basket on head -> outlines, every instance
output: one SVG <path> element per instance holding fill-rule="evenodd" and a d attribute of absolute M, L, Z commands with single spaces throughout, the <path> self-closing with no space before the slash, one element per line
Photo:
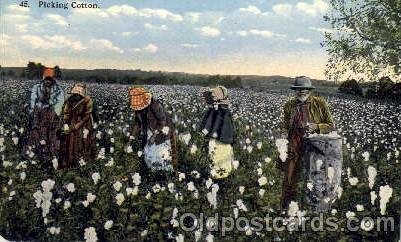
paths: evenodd
<path fill-rule="evenodd" d="M 130 102 L 130 106 L 133 110 L 137 110 L 136 111 L 145 109 L 146 107 L 150 105 L 152 97 L 151 93 L 144 88 L 142 87 L 133 87 L 129 89 Z"/>

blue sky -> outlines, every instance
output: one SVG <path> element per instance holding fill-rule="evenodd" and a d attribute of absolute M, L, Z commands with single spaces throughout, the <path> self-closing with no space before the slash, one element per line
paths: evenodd
<path fill-rule="evenodd" d="M 194 73 L 226 74 L 284 75 L 289 76 L 306 75 L 322 79 L 327 57 L 320 45 L 328 28 L 322 17 L 330 9 L 327 0 L 313 0 L 293 1 L 277 0 L 273 1 L 259 0 L 244 1 L 234 0 L 168 0 L 124 1 L 113 0 L 93 1 L 99 4 L 100 9 L 71 9 L 66 10 L 37 8 L 37 1 L 29 0 L 30 8 L 23 8 L 11 0 L 2 0 L 0 14 L 1 27 L 0 46 L 2 55 L 1 66 L 24 66 L 30 60 L 37 61 L 50 66 L 57 64 L 67 68 L 104 68 L 178 71 Z"/>

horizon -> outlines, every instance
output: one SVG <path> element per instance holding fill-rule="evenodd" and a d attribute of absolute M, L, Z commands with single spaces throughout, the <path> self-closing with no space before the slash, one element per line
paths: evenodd
<path fill-rule="evenodd" d="M 152 0 L 145 2 L 133 2 L 123 0 L 99 1 L 100 9 L 46 9 L 40 8 L 32 3 L 30 8 L 24 8 L 9 0 L 0 2 L 2 26 L 1 30 L 0 47 L 4 56 L 1 61 L 1 66 L 25 66 L 28 60 L 32 59 L 46 66 L 58 65 L 65 69 L 108 69 L 177 72 L 206 75 L 232 75 L 277 76 L 292 77 L 305 75 L 314 79 L 325 80 L 324 71 L 328 55 L 320 44 L 324 39 L 324 33 L 330 31 L 322 17 L 329 9 L 329 4 L 325 0 L 281 1 L 262 2 L 258 0 L 236 1 L 223 0 L 216 2 L 209 0 L 205 2 L 192 2 Z"/>

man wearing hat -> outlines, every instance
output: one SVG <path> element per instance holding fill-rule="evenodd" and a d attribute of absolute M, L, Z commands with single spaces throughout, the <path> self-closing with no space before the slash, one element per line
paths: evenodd
<path fill-rule="evenodd" d="M 134 87 L 129 90 L 130 102 L 130 107 L 134 110 L 135 114 L 134 133 L 140 137 L 141 143 L 143 149 L 144 159 L 147 169 L 151 171 L 151 175 L 155 175 L 154 178 L 158 179 L 165 176 L 161 173 L 157 174 L 152 172 L 163 171 L 172 172 L 176 167 L 177 158 L 175 131 L 174 125 L 170 116 L 166 111 L 162 104 L 157 100 L 153 98 L 151 93 L 142 87 Z"/>
<path fill-rule="evenodd" d="M 306 135 L 314 133 L 326 134 L 332 131 L 334 127 L 333 120 L 327 104 L 324 98 L 312 95 L 312 90 L 316 88 L 313 87 L 310 78 L 303 76 L 295 78 L 294 85 L 290 88 L 295 91 L 295 97 L 290 98 L 285 104 L 283 110 L 281 128 L 283 135 L 285 135 L 289 142 L 288 147 L 288 157 L 282 167 L 284 174 L 281 203 L 283 208 L 286 208 L 292 200 L 295 200 L 297 194 L 296 191 L 296 186 L 302 173 L 303 139 Z"/>
<path fill-rule="evenodd" d="M 60 156 L 61 168 L 77 167 L 80 159 L 84 159 L 86 161 L 94 160 L 96 155 L 96 144 L 94 131 L 92 114 L 93 106 L 93 102 L 91 97 L 87 95 L 87 89 L 85 84 L 75 84 L 71 89 L 69 98 L 66 101 L 63 107 L 63 118 L 64 124 L 63 129 L 62 144 Z"/>
<path fill-rule="evenodd" d="M 58 129 L 60 128 L 60 118 L 59 118 L 64 100 L 64 93 L 61 87 L 56 82 L 54 78 L 54 68 L 45 68 L 43 72 L 43 78 L 41 82 L 33 86 L 30 99 L 30 131 L 27 144 L 29 149 L 34 149 L 36 154 L 38 155 L 40 159 L 47 160 L 51 159 L 56 156 L 59 149 L 59 141 L 56 134 Z"/>

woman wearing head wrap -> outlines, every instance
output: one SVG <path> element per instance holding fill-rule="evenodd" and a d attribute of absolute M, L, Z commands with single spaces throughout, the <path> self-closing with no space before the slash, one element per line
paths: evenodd
<path fill-rule="evenodd" d="M 141 143 L 143 150 L 144 158 L 147 168 L 154 172 L 157 171 L 173 171 L 176 167 L 176 160 L 177 154 L 176 149 L 175 128 L 171 118 L 159 101 L 153 98 L 151 93 L 142 87 L 137 87 L 129 89 L 130 101 L 130 107 L 134 110 L 135 114 L 134 133 L 140 137 Z"/>
<path fill-rule="evenodd" d="M 62 141 L 61 153 L 60 154 L 61 167 L 65 168 L 77 166 L 80 159 L 87 161 L 95 159 L 96 151 L 96 144 L 94 132 L 92 115 L 93 103 L 92 99 L 87 95 L 86 86 L 83 84 L 76 84 L 71 89 L 69 98 L 66 101 L 63 107 L 63 117 L 64 125 L 63 129 L 64 133 Z"/>
<path fill-rule="evenodd" d="M 203 96 L 206 102 L 210 106 L 206 111 L 198 128 L 205 136 L 205 140 L 208 144 L 208 152 L 210 157 L 213 162 L 212 176 L 217 179 L 226 178 L 232 170 L 232 162 L 234 158 L 233 154 L 234 132 L 232 117 L 231 111 L 228 106 L 228 92 L 226 88 L 222 86 L 217 86 L 217 87 L 203 91 Z"/>
<path fill-rule="evenodd" d="M 64 100 L 64 93 L 61 87 L 56 82 L 54 78 L 54 68 L 45 68 L 44 70 L 42 82 L 33 86 L 30 99 L 30 131 L 25 152 L 29 149 L 33 149 L 40 159 L 45 160 L 51 159 L 57 155 L 60 145 L 56 134 L 58 129 L 60 128 L 60 119 L 59 117 Z"/>

